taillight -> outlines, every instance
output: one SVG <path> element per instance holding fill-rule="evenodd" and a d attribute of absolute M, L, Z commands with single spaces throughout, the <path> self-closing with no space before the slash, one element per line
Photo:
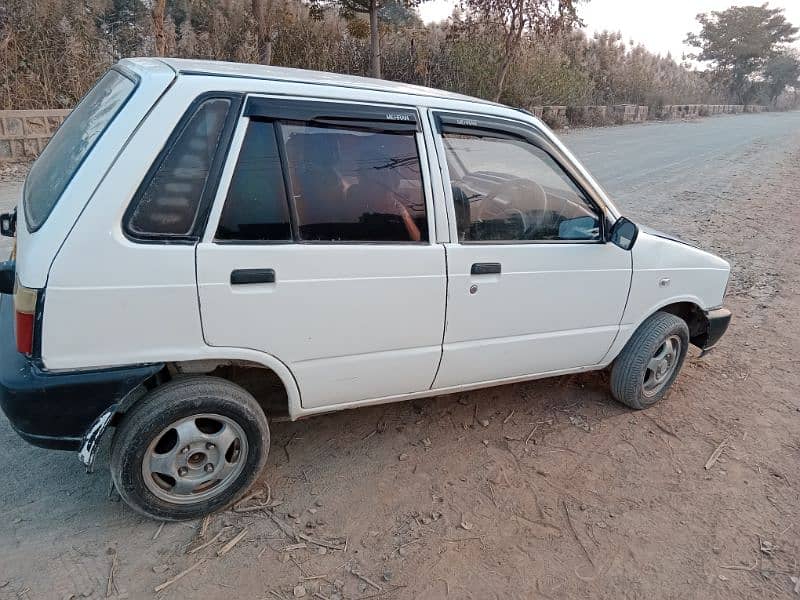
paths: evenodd
<path fill-rule="evenodd" d="M 36 308 L 38 296 L 38 290 L 22 286 L 17 278 L 15 283 L 14 296 L 15 320 L 15 330 L 17 350 L 21 353 L 32 354 L 33 350 L 34 327 Z"/>

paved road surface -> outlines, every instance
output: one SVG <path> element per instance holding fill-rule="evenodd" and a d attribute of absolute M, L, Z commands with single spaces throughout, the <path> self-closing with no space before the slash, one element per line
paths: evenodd
<path fill-rule="evenodd" d="M 793 560 L 800 552 L 798 381 L 798 260 L 800 113 L 715 117 L 687 123 L 652 124 L 572 131 L 562 136 L 627 214 L 713 248 L 734 263 L 731 299 L 737 318 L 723 348 L 686 366 L 669 400 L 645 413 L 630 413 L 609 400 L 604 374 L 596 374 L 509 386 L 431 401 L 372 408 L 274 426 L 269 480 L 273 495 L 300 514 L 294 527 L 316 518 L 313 536 L 347 535 L 348 553 L 284 549 L 287 543 L 271 522 L 253 513 L 220 515 L 211 520 L 210 536 L 227 523 L 223 541 L 247 526 L 247 537 L 224 559 L 212 553 L 187 556 L 183 552 L 196 536 L 198 523 L 168 524 L 154 540 L 158 526 L 108 498 L 109 477 L 102 460 L 96 475 L 86 477 L 73 454 L 40 450 L 21 443 L 0 415 L 0 599 L 106 597 L 109 569 L 116 563 L 114 597 L 152 597 L 152 587 L 207 555 L 208 562 L 158 597 L 263 598 L 275 589 L 286 599 L 299 582 L 326 598 L 366 598 L 377 592 L 341 568 L 345 560 L 382 586 L 385 598 L 678 597 L 792 597 L 789 574 L 800 574 Z M 731 441 L 716 468 L 707 472 L 701 466 L 726 435 Z M 0 209 L 8 209 L 20 189 L 17 184 L 0 183 Z M 722 565 L 752 565 L 758 560 L 759 571 L 727 570 Z M 773 545 L 759 553 L 759 538 Z"/>
<path fill-rule="evenodd" d="M 580 129 L 561 135 L 564 141 L 620 205 L 634 211 L 642 204 L 648 208 L 654 198 L 660 199 L 678 182 L 695 179 L 737 157 L 754 143 L 767 141 L 771 144 L 780 144 L 782 139 L 794 135 L 800 127 L 800 112 L 786 113 L 768 113 L 725 116 L 682 122 L 653 122 L 644 124 L 605 128 Z M 670 189 L 652 189 L 660 184 Z"/>

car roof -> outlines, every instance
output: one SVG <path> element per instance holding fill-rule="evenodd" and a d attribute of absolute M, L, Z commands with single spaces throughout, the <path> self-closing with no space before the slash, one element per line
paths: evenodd
<path fill-rule="evenodd" d="M 221 61 L 171 58 L 159 58 L 158 61 L 168 66 L 179 75 L 198 75 L 281 81 L 315 85 L 321 85 L 410 95 L 449 100 L 465 101 L 490 106 L 509 108 L 503 105 L 482 99 L 447 91 L 405 83 L 350 75 L 293 68 L 269 66 L 257 64 L 225 62 Z M 151 58 L 127 59 L 141 68 L 152 67 L 155 60 Z"/>

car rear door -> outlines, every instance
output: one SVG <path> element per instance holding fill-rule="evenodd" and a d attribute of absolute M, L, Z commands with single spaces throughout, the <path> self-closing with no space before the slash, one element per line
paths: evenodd
<path fill-rule="evenodd" d="M 447 318 L 442 361 L 434 387 L 439 388 L 536 375 L 592 366 L 601 361 L 617 334 L 631 281 L 631 254 L 604 240 L 605 218 L 598 202 L 580 183 L 580 177 L 545 136 L 527 124 L 473 115 L 440 112 L 431 114 L 448 200 L 452 243 L 446 245 L 449 276 Z"/>
<path fill-rule="evenodd" d="M 303 409 L 334 406 L 422 391 L 431 387 L 441 354 L 446 288 L 444 247 L 434 244 L 433 216 L 426 154 L 417 112 L 414 108 L 279 97 L 248 96 L 203 241 L 197 247 L 197 278 L 204 337 L 209 345 L 258 349 L 286 363 L 298 382 Z"/>

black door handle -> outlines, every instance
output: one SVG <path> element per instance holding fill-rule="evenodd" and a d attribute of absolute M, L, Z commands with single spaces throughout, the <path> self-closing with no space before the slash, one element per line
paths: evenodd
<path fill-rule="evenodd" d="M 501 274 L 501 263 L 474 263 L 471 267 L 471 274 L 474 275 Z"/>
<path fill-rule="evenodd" d="M 276 279 L 274 269 L 238 269 L 231 272 L 230 279 L 231 285 L 270 283 L 274 283 Z"/>

